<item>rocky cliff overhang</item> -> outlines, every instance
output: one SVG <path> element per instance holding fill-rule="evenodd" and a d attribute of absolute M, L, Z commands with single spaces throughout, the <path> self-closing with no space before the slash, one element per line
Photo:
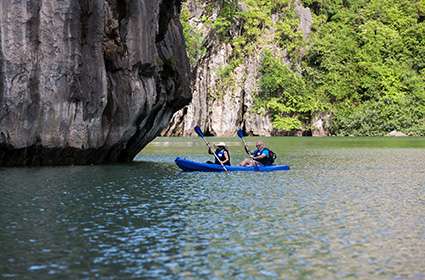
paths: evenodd
<path fill-rule="evenodd" d="M 61 0 L 41 0 L 21 1 L 1 0 L 0 8 L 0 166 L 25 165 L 90 164 L 131 161 L 138 152 L 158 135 L 167 125 L 174 112 L 190 102 L 190 71 L 179 20 L 180 0 Z"/>

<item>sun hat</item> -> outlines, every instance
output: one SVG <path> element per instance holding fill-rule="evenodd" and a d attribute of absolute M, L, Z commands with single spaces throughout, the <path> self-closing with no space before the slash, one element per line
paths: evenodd
<path fill-rule="evenodd" d="M 217 147 L 226 147 L 226 144 L 224 142 L 220 142 L 216 144 L 213 144 Z"/>

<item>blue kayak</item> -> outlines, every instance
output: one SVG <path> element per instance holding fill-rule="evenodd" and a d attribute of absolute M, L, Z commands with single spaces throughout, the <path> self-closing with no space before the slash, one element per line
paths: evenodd
<path fill-rule="evenodd" d="M 184 171 L 191 171 L 212 172 L 223 172 L 224 170 L 222 166 L 218 164 L 213 164 L 197 162 L 178 157 L 175 160 L 175 162 L 179 168 L 180 168 Z M 281 171 L 285 171 L 289 170 L 289 165 L 271 165 L 269 166 L 252 166 L 248 167 L 240 166 L 226 166 L 227 171 L 253 171 L 262 172 Z"/>

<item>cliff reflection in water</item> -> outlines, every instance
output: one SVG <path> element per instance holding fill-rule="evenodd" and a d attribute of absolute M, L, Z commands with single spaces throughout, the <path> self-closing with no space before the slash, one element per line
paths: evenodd
<path fill-rule="evenodd" d="M 54 277 L 79 278 L 235 278 L 339 279 L 343 278 L 366 279 L 423 279 L 425 275 L 425 215 L 425 152 L 422 139 L 358 139 L 327 139 L 267 138 L 266 140 L 279 155 L 278 162 L 291 164 L 291 172 L 263 173 L 232 173 L 228 174 L 182 173 L 172 163 L 176 156 L 186 155 L 192 159 L 203 161 L 209 159 L 202 142 L 194 138 L 166 138 L 151 144 L 136 159 L 138 163 L 126 165 L 44 168 L 0 169 L 0 248 L 0 278 L 45 278 L 49 273 Z M 233 161 L 237 162 L 245 156 L 235 139 L 220 139 L 230 143 Z M 161 145 L 162 141 L 169 142 L 168 146 Z M 256 140 L 249 137 L 248 143 Z"/>

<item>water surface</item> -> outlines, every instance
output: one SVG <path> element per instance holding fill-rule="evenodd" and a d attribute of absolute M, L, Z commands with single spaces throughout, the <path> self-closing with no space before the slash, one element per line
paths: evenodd
<path fill-rule="evenodd" d="M 0 168 L 0 279 L 91 278 L 234 279 L 425 279 L 425 138 L 264 138 L 270 146 L 279 155 L 278 162 L 291 165 L 290 172 L 260 173 L 183 173 L 172 163 L 176 156 L 186 155 L 190 159 L 204 161 L 210 159 L 202 142 L 196 138 L 160 138 L 148 146 L 137 158 L 135 164 L 119 165 L 28 168 Z M 228 141 L 234 164 L 244 158 L 243 151 L 237 139 L 209 138 L 212 142 Z M 248 144 L 252 147 L 257 138 L 248 138 Z"/>

